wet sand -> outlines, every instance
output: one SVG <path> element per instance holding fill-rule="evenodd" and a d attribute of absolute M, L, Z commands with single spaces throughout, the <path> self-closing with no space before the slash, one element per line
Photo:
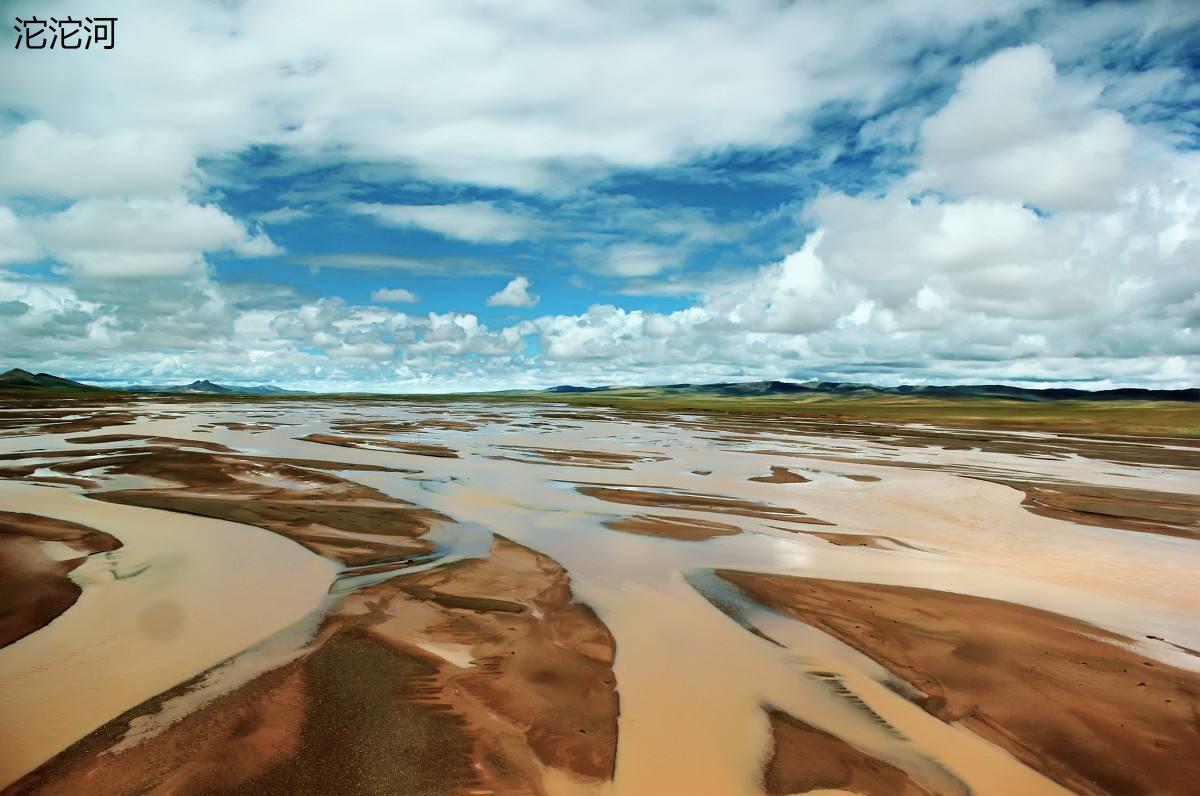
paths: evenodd
<path fill-rule="evenodd" d="M 709 520 L 689 519 L 685 520 L 668 516 L 656 515 L 635 515 L 606 521 L 603 527 L 628 533 L 662 537 L 682 541 L 700 541 L 720 536 L 736 535 L 742 531 L 737 526 Z"/>
<path fill-rule="evenodd" d="M 372 440 L 333 434 L 311 434 L 300 439 L 321 444 L 354 448 L 372 449 L 387 448 L 415 455 L 428 456 L 439 458 L 458 458 L 457 452 L 445 446 L 441 445 L 382 439 Z"/>
<path fill-rule="evenodd" d="M 31 514 L 0 511 L 0 647 L 4 647 L 45 626 L 75 603 L 82 590 L 67 576 L 92 554 L 116 550 L 121 543 L 111 535 L 86 526 Z M 59 545 L 55 555 L 51 545 Z"/>
<path fill-rule="evenodd" d="M 1060 615 L 1003 602 L 929 590 L 721 570 L 719 576 L 741 588 L 757 600 L 828 633 L 865 654 L 917 690 L 912 699 L 943 721 L 961 723 L 1078 794 L 1189 794 L 1200 779 L 1200 674 L 1151 660 L 1133 648 L 1134 641 Z"/>
<path fill-rule="evenodd" d="M 617 700 L 612 672 L 614 640 L 589 609 L 573 601 L 565 572 L 548 558 L 498 537 L 489 556 L 391 580 L 358 591 L 326 616 L 312 639 L 288 661 L 168 724 L 171 702 L 199 702 L 207 683 L 200 677 L 114 720 L 63 755 L 17 783 L 12 793 L 280 793 L 542 793 L 543 768 L 551 767 L 580 782 L 601 782 L 611 777 L 615 761 Z M 504 605 L 489 596 L 498 592 L 510 598 Z"/>
<path fill-rule="evenodd" d="M 791 483 L 807 483 L 812 480 L 785 467 L 777 466 L 771 466 L 771 474 L 763 476 L 756 476 L 748 479 L 755 482 L 784 484 Z"/>
<path fill-rule="evenodd" d="M 818 524 L 830 524 L 807 516 L 796 509 L 717 495 L 694 493 L 671 489 L 648 490 L 627 486 L 580 485 L 575 488 L 581 494 L 613 503 L 662 508 L 686 509 L 787 522 Z"/>
<path fill-rule="evenodd" d="M 1012 486 L 1025 492 L 1024 506 L 1036 514 L 1084 524 L 1200 540 L 1200 496 L 1163 492 L 1146 489 L 1127 489 L 1076 484 L 1047 484 L 1012 482 Z"/>
<path fill-rule="evenodd" d="M 70 574 L 82 591 L 75 603 L 47 626 L 0 650 L 0 724 L 21 730 L 7 733 L 0 754 L 0 781 L 11 781 L 130 707 L 144 701 L 282 629 L 320 605 L 333 574 L 333 566 L 279 536 L 249 526 L 102 503 L 50 487 L 0 482 L 0 504 L 10 509 L 92 527 L 122 541 L 120 549 L 92 556 Z"/>
<path fill-rule="evenodd" d="M 1200 668 L 1200 544 L 1200 457 L 1195 446 L 1166 439 L 1126 439 L 825 421 L 494 405 L 376 403 L 264 400 L 0 410 L 0 509 L 107 533 L 121 547 L 98 552 L 20 540 L 12 572 L 79 595 L 0 652 L 0 717 L 23 732 L 0 756 L 0 779 L 12 792 L 499 793 L 734 796 L 799 792 L 979 796 L 1174 793 L 1195 774 L 1194 675 Z"/>
<path fill-rule="evenodd" d="M 773 750 L 764 772 L 765 791 L 773 796 L 784 796 L 822 790 L 840 790 L 868 796 L 929 796 L 930 792 L 913 782 L 903 771 L 862 753 L 844 740 L 798 720 L 781 711 L 770 711 Z"/>

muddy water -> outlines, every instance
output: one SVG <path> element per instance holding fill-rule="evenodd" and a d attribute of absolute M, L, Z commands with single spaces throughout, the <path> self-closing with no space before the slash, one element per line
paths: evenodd
<path fill-rule="evenodd" d="M 1078 456 L 1034 457 L 936 446 L 913 448 L 837 435 L 778 433 L 767 427 L 735 437 L 700 419 L 583 419 L 525 407 L 458 406 L 452 417 L 476 424 L 476 429 L 362 433 L 338 431 L 349 407 L 312 404 L 264 405 L 252 414 L 268 430 L 232 430 L 215 424 L 248 420 L 242 407 L 145 407 L 146 420 L 73 437 L 119 432 L 219 443 L 247 454 L 405 468 L 419 473 L 343 471 L 339 475 L 443 513 L 459 522 L 438 530 L 442 561 L 487 553 L 486 532 L 501 534 L 555 558 L 570 574 L 576 595 L 595 609 L 617 639 L 616 673 L 621 709 L 614 793 L 758 794 L 771 741 L 765 706 L 783 710 L 903 769 L 925 786 L 944 794 L 1059 794 L 1065 791 L 978 736 L 932 717 L 881 684 L 886 675 L 872 661 L 807 625 L 746 605 L 743 620 L 782 644 L 771 644 L 728 618 L 704 594 L 721 587 L 705 574 L 717 567 L 941 589 L 1044 608 L 1143 640 L 1141 654 L 1193 669 L 1200 660 L 1147 635 L 1200 648 L 1200 545 L 1189 539 L 1117 531 L 1036 516 L 1021 507 L 1022 493 L 979 477 L 1021 477 L 1199 494 L 1196 471 L 1095 461 Z M 0 767 L 0 782 L 7 782 L 112 716 L 269 636 L 318 605 L 334 576 L 332 564 L 265 530 L 105 503 L 48 486 L 0 483 L 0 509 L 32 512 L 90 524 L 124 541 L 118 562 L 98 560 L 77 571 L 84 595 L 62 618 L 0 653 L 0 711 L 23 730 L 20 745 Z M 659 494 L 735 498 L 803 512 L 836 528 L 712 511 L 696 501 L 667 508 L 610 502 L 580 493 L 579 485 L 599 485 Z M 732 523 L 744 533 L 688 542 L 610 531 L 604 522 L 639 513 Z M 458 451 L 459 459 L 435 458 L 382 447 L 346 447 L 303 441 L 302 436 L 333 433 L 355 440 L 437 444 Z M 355 422 L 415 422 L 442 417 L 441 410 L 366 405 L 353 408 Z M 898 549 L 832 545 L 804 530 L 887 536 L 911 546 Z M 42 452 L 72 448 L 59 434 L 5 438 L 3 451 Z M 806 483 L 755 483 L 776 464 L 805 475 Z M 185 622 L 145 620 L 163 604 L 187 617 Z M 146 628 L 184 626 L 167 645 Z M 111 575 L 148 561 L 155 566 L 128 579 Z M 878 465 L 880 459 L 937 466 L 921 470 Z M 578 784 L 547 777 L 550 789 L 578 793 Z M 598 458 L 588 467 L 586 452 L 627 456 Z"/>
<path fill-rule="evenodd" d="M 284 628 L 319 606 L 336 571 L 333 565 L 285 539 L 253 527 L 164 512 L 101 503 L 56 488 L 0 481 L 0 502 L 7 510 L 42 515 L 84 524 L 115 535 L 124 545 L 116 551 L 94 555 L 71 576 L 83 588 L 79 601 L 45 628 L 0 651 L 0 721 L 6 728 L 0 759 L 0 781 L 8 783 L 109 719 Z"/>

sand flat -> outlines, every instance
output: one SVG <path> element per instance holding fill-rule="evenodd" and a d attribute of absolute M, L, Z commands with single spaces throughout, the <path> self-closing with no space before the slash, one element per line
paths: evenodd
<path fill-rule="evenodd" d="M 766 605 L 792 615 L 860 650 L 919 691 L 914 699 L 930 713 L 947 722 L 961 723 L 1075 792 L 1089 794 L 1187 794 L 1200 776 L 1200 737 L 1194 722 L 1200 711 L 1200 674 L 1149 659 L 1135 648 L 1133 641 L 1060 615 L 1004 602 L 930 590 L 719 570 L 718 574 Z"/>
<path fill-rule="evenodd" d="M 83 589 L 79 599 L 50 625 L 4 648 L 0 660 L 0 715 L 5 726 L 22 728 L 7 737 L 0 756 L 0 781 L 10 782 L 127 708 L 161 692 L 278 631 L 317 607 L 324 598 L 335 568 L 286 539 L 252 527 L 182 515 L 103 504 L 53 488 L 0 482 L 0 501 L 6 508 L 90 526 L 121 540 L 123 547 L 106 557 L 94 557 L 71 574 Z"/>
<path fill-rule="evenodd" d="M 17 788 L 67 792 L 82 773 L 134 790 L 143 770 L 177 793 L 205 781 L 275 793 L 300 786 L 283 763 L 302 754 L 361 760 L 362 793 L 408 776 L 437 793 L 467 786 L 502 793 L 751 795 L 797 788 L 992 796 L 1138 792 L 1128 771 L 1161 767 L 1163 790 L 1192 771 L 1162 750 L 1134 760 L 1085 744 L 1072 762 L 1046 753 L 1024 709 L 972 723 L 952 677 L 922 658 L 905 670 L 836 627 L 710 575 L 733 570 L 748 578 L 822 579 L 840 588 L 922 590 L 908 614 L 912 637 L 944 638 L 942 594 L 1033 610 L 1094 630 L 1088 654 L 1125 654 L 1183 682 L 1200 668 L 1200 543 L 1186 534 L 1147 533 L 1148 522 L 1185 529 L 1197 521 L 1200 478 L 1174 443 L 830 421 L 785 420 L 466 403 L 445 406 L 310 401 L 242 404 L 170 402 L 63 423 L 25 420 L 24 433 L 1 439 L 0 509 L 89 524 L 126 544 L 116 561 L 126 581 L 82 565 L 71 575 L 81 596 L 54 621 L 0 652 L 1 696 L 29 714 L 29 752 L 6 770 L 11 781 L 56 752 L 64 753 Z M 168 594 L 188 617 L 187 656 L 145 660 L 148 674 L 132 686 L 119 666 L 101 691 L 55 693 L 37 673 L 45 660 L 67 682 L 87 683 L 80 656 L 100 672 L 143 632 L 131 618 Z M 1148 711 L 1123 754 L 1178 736 L 1177 713 Z M 374 727 L 365 758 L 339 751 L 338 733 L 357 722 Z M 11 696 L 28 683 L 56 710 L 44 717 Z M 337 672 L 366 666 L 378 678 L 347 690 Z M 190 774 L 166 775 L 204 737 L 208 739 Z M 1017 689 L 1011 655 L 999 659 L 1001 690 Z M 1077 502 L 1042 510 L 1064 483 Z M 409 744 L 412 756 L 381 762 L 391 744 Z M 99 611 L 127 617 L 101 629 L 88 619 Z M 1078 687 L 1101 692 L 1116 685 L 1095 674 Z M 1087 762 L 1116 765 L 1121 775 L 1098 778 Z M 1021 746 L 997 729 L 1010 726 L 1035 739 Z M 1166 694 L 1164 681 L 1143 679 L 1139 692 Z M 438 744 L 458 750 L 435 772 Z M 1080 651 L 1040 640 L 1053 658 Z M 1032 641 L 1008 637 L 992 644 L 1016 650 Z M 310 769 L 311 788 L 335 787 Z M 925 692 L 919 671 L 944 685 Z M 396 709 L 363 714 L 382 699 Z M 395 723 L 426 727 L 415 736 Z"/>

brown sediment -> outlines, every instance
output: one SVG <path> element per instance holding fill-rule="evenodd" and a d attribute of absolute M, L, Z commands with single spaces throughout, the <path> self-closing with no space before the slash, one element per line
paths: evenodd
<path fill-rule="evenodd" d="M 110 434 L 67 438 L 66 442 L 74 444 L 102 444 L 120 442 L 140 441 L 149 444 L 160 445 L 193 447 L 218 452 L 233 453 L 232 449 L 218 443 L 201 440 L 182 439 L 158 436 L 145 436 L 129 433 L 124 434 Z"/>
<path fill-rule="evenodd" d="M 641 535 L 656 536 L 683 541 L 700 541 L 719 536 L 729 536 L 741 533 L 741 529 L 736 526 L 720 522 L 659 515 L 635 515 L 606 520 L 602 525 L 612 530 Z"/>
<path fill-rule="evenodd" d="M 538 459 L 522 458 L 504 455 L 489 455 L 484 457 L 493 461 L 501 461 L 517 463 L 528 465 L 552 465 L 556 467 L 579 467 L 616 470 L 631 470 L 631 466 L 610 464 L 573 462 L 552 462 Z"/>
<path fill-rule="evenodd" d="M 207 489 L 234 486 L 245 488 L 244 478 L 257 471 L 292 480 L 328 484 L 350 484 L 343 479 L 313 470 L 337 470 L 415 473 L 419 470 L 383 466 L 241 454 L 217 443 L 156 437 L 148 438 L 115 434 L 119 438 L 111 441 L 143 440 L 146 446 L 115 448 L 91 448 L 75 450 L 28 452 L 0 454 L 0 462 L 19 462 L 11 466 L 0 467 L 0 478 L 15 479 L 29 478 L 39 469 L 46 468 L 65 476 L 100 468 L 110 468 L 113 473 L 144 476 L 174 482 L 182 486 L 201 486 Z M 94 478 L 36 476 L 38 482 L 61 483 L 93 488 L 100 486 Z M 213 459 L 202 451 L 229 454 L 232 458 Z M 60 460 L 47 465 L 45 459 Z M 110 440 L 91 438 L 99 443 Z M 183 450 L 182 445 L 197 450 Z"/>
<path fill-rule="evenodd" d="M 595 450 L 589 451 L 564 449 L 497 445 L 496 448 L 522 453 L 533 459 L 551 463 L 600 465 L 629 464 L 647 462 L 666 461 L 668 457 L 645 452 L 629 453 Z"/>
<path fill-rule="evenodd" d="M 389 434 L 424 433 L 435 430 L 464 431 L 472 431 L 479 427 L 478 424 L 460 420 L 429 418 L 413 421 L 393 421 L 383 420 L 361 421 L 334 421 L 330 425 L 340 431 L 344 431 L 354 434 Z"/>
<path fill-rule="evenodd" d="M 0 467 L 0 478 L 9 479 L 21 479 L 30 477 L 39 469 L 46 468 L 63 475 L 70 475 L 78 471 L 105 466 L 107 462 L 99 458 L 135 453 L 143 449 L 89 449 L 61 451 L 43 451 L 0 454 L 0 462 L 15 462 L 11 465 Z M 55 477 L 37 476 L 38 481 L 54 481 Z M 81 479 L 60 479 L 77 483 L 86 483 Z M 60 460 L 49 464 L 43 460 Z"/>
<path fill-rule="evenodd" d="M 913 782 L 904 771 L 863 753 L 842 739 L 801 721 L 782 711 L 770 710 L 768 714 L 773 738 L 772 751 L 764 772 L 764 788 L 772 796 L 786 796 L 821 789 L 839 789 L 867 796 L 931 796 L 930 792 Z"/>
<path fill-rule="evenodd" d="M 276 429 L 276 425 L 262 422 L 246 422 L 227 421 L 223 422 L 217 422 L 212 425 L 233 431 L 256 433 Z"/>
<path fill-rule="evenodd" d="M 876 549 L 893 549 L 897 547 L 920 551 L 924 551 L 924 549 L 895 538 L 883 535 L 822 532 L 772 526 L 778 529 L 796 533 L 801 533 L 819 538 L 838 546 L 851 546 L 866 547 Z"/>
<path fill-rule="evenodd" d="M 591 780 L 611 779 L 615 763 L 617 696 L 611 668 L 615 653 L 615 640 L 589 607 L 573 601 L 568 574 L 552 559 L 501 537 L 495 537 L 490 558 L 469 560 L 396 579 L 395 584 L 407 593 L 433 594 L 442 614 L 424 630 L 438 640 L 471 644 L 475 665 L 458 671 L 451 680 L 481 704 L 470 713 L 495 712 L 523 731 L 526 742 L 542 763 Z M 477 602 L 457 607 L 457 600 L 482 598 L 525 606 L 519 614 L 508 607 L 485 608 Z M 405 637 L 403 620 L 378 629 L 397 642 Z M 371 600 L 366 590 L 353 596 L 353 601 Z"/>
<path fill-rule="evenodd" d="M 723 496 L 689 492 L 663 488 L 657 492 L 634 488 L 617 488 L 606 486 L 579 484 L 575 489 L 582 494 L 602 500 L 615 503 L 662 508 L 685 509 L 728 514 L 786 522 L 828 525 L 832 524 L 806 515 L 796 509 Z"/>
<path fill-rule="evenodd" d="M 320 461 L 244 456 L 217 444 L 213 452 L 176 447 L 163 438 L 147 438 L 147 447 L 50 452 L 44 458 L 66 459 L 49 466 L 63 478 L 37 477 L 39 482 L 63 482 L 93 489 L 103 482 L 103 476 L 72 478 L 76 474 L 103 467 L 111 474 L 143 476 L 166 486 L 96 492 L 89 497 L 107 502 L 173 511 L 254 525 L 285 535 L 317 553 L 354 567 L 386 563 L 388 568 L 399 568 L 434 549 L 430 542 L 419 538 L 436 524 L 449 521 L 448 517 L 323 470 L 388 470 L 381 467 Z M 13 478 L 27 477 L 44 465 L 36 463 L 0 469 L 0 474 Z"/>
<path fill-rule="evenodd" d="M 717 537 L 732 537 L 742 532 L 742 528 L 713 520 L 693 520 L 688 517 L 667 516 L 660 514 L 636 514 L 605 521 L 604 527 L 617 531 L 640 534 L 646 537 L 661 537 L 683 541 L 700 541 Z"/>
<path fill-rule="evenodd" d="M 915 588 L 719 570 L 717 574 L 761 602 L 833 635 L 876 661 L 921 692 L 918 703 L 935 717 L 967 727 L 1070 790 L 1090 796 L 1186 796 L 1200 779 L 1200 674 L 1147 659 L 1132 648 L 1132 640 L 1068 617 L 1007 602 Z"/>
<path fill-rule="evenodd" d="M 437 669 L 425 659 L 390 648 L 353 627 L 324 641 L 304 658 L 268 673 L 196 710 L 161 733 L 131 747 L 114 752 L 137 720 L 146 720 L 172 699 L 184 699 L 200 678 L 158 696 L 106 724 L 12 786 L 5 794 L 147 793 L 193 795 L 217 793 L 240 794 L 356 793 L 392 794 L 401 786 L 411 793 L 456 794 L 481 784 L 463 750 L 471 745 L 461 719 L 430 697 L 430 674 Z"/>
<path fill-rule="evenodd" d="M 123 490 L 94 494 L 93 498 L 108 502 L 173 511 L 253 525 L 287 536 L 317 553 L 351 566 L 362 566 L 376 562 L 383 558 L 412 556 L 430 552 L 434 545 L 419 538 L 436 523 L 449 519 L 431 510 L 418 507 L 363 506 L 337 502 L 322 504 L 310 499 L 290 501 L 255 498 L 251 496 L 203 497 L 170 491 Z M 381 540 L 366 538 L 376 536 L 389 538 Z"/>
<path fill-rule="evenodd" d="M 370 439 L 346 437 L 330 434 L 315 433 L 297 439 L 304 441 L 358 449 L 377 449 L 381 448 L 401 451 L 407 453 L 438 458 L 458 458 L 458 453 L 449 447 L 432 443 L 415 443 L 384 439 Z"/>
<path fill-rule="evenodd" d="M 297 659 L 213 700 L 134 744 L 121 743 L 135 723 L 150 720 L 172 699 L 185 699 L 202 678 L 179 686 L 113 720 L 18 782 L 6 793 L 71 794 L 75 793 L 274 794 L 354 792 L 368 794 L 543 794 L 543 765 L 594 783 L 611 778 L 615 761 L 617 699 L 611 666 L 615 649 L 613 638 L 590 610 L 572 600 L 568 575 L 553 560 L 497 536 L 490 558 L 466 561 L 380 583 L 348 596 L 324 621 L 316 636 Z M 455 664 L 421 647 L 424 641 L 469 649 L 470 665 Z M 489 603 L 493 601 L 522 608 L 517 613 Z"/>
<path fill-rule="evenodd" d="M 29 514 L 0 511 L 0 649 L 45 626 L 75 603 L 82 591 L 69 577 L 69 573 L 84 562 L 89 554 L 118 549 L 122 544 L 109 534 L 80 524 Z M 78 557 L 57 561 L 44 553 L 44 542 L 62 542 L 79 553 Z"/>
<path fill-rule="evenodd" d="M 1035 514 L 1084 524 L 1184 538 L 1200 539 L 1200 496 L 1147 490 L 1067 483 L 1049 484 L 988 479 L 1022 490 L 1025 494 L 1024 507 Z"/>
<path fill-rule="evenodd" d="M 764 476 L 750 477 L 750 481 L 766 483 L 809 483 L 811 479 L 793 472 L 786 467 L 776 466 L 771 466 L 771 471 L 770 475 Z"/>
<path fill-rule="evenodd" d="M 75 460 L 53 465 L 52 469 L 68 475 L 104 466 L 119 474 L 146 476 L 192 489 L 227 490 L 242 494 L 273 491 L 267 487 L 255 487 L 250 481 L 257 475 L 265 475 L 337 493 L 347 499 L 392 500 L 379 491 L 347 480 L 323 470 L 359 470 L 415 473 L 419 471 L 323 461 L 246 455 L 212 443 L 195 443 L 196 450 L 175 447 L 173 440 L 149 439 L 156 444 L 143 447 L 85 450 L 74 454 Z M 73 452 L 46 454 L 69 459 Z M 191 447 L 191 441 L 178 441 Z"/>
<path fill-rule="evenodd" d="M 244 456 L 216 443 L 198 443 L 198 451 L 191 441 L 134 437 L 147 441 L 147 446 L 48 453 L 47 457 L 67 459 L 49 467 L 66 478 L 37 477 L 39 482 L 63 482 L 94 490 L 103 481 L 68 477 L 102 467 L 112 474 L 144 476 L 167 486 L 96 492 L 89 497 L 107 502 L 172 511 L 254 525 L 286 536 L 317 553 L 355 568 L 374 567 L 372 571 L 397 570 L 416 563 L 434 550 L 433 544 L 421 537 L 436 524 L 450 521 L 445 515 L 410 503 L 323 470 L 418 471 L 312 460 Z M 25 478 L 44 465 L 30 464 L 0 470 L 1 475 Z M 114 435 L 113 441 L 128 441 L 128 435 Z"/>
<path fill-rule="evenodd" d="M 1025 493 L 1023 507 L 1038 515 L 1089 525 L 1192 539 L 1200 538 L 1200 496 L 1183 493 L 1076 483 L 1064 481 L 1050 482 L 1000 477 L 966 468 L 948 468 L 961 470 L 963 476 L 1011 487 Z M 798 453 L 794 455 L 837 462 L 936 471 L 946 470 L 946 466 L 933 463 L 874 458 L 836 457 Z M 875 476 L 843 475 L 848 478 L 861 481 L 879 481 Z M 758 454 L 793 455 L 780 451 L 751 451 Z"/>
<path fill-rule="evenodd" d="M 133 424 L 140 416 L 127 412 L 110 412 L 100 411 L 85 417 L 66 420 L 56 418 L 38 417 L 39 425 L 35 428 L 28 430 L 32 433 L 49 433 L 58 434 L 79 433 L 109 427 Z"/>
<path fill-rule="evenodd" d="M 131 489 L 95 493 L 90 497 L 108 502 L 180 512 L 258 526 L 286 536 L 320 554 L 355 567 L 388 562 L 397 567 L 433 550 L 433 544 L 421 538 L 433 525 L 450 520 L 445 515 L 389 496 L 370 487 L 301 465 L 313 463 L 284 460 L 250 459 L 169 448 L 152 447 L 104 459 L 55 466 L 59 471 L 68 472 L 105 465 L 120 473 L 146 476 L 171 482 L 185 488 Z M 287 486 L 276 486 L 268 479 L 277 479 Z M 266 482 L 253 480 L 260 476 L 268 478 Z"/>

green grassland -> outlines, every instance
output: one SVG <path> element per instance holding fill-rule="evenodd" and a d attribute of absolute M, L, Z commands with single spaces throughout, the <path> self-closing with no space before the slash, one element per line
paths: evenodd
<path fill-rule="evenodd" d="M 160 394 L 138 398 L 132 393 L 104 390 L 0 390 L 0 405 L 37 407 L 139 403 L 148 399 L 155 403 L 262 403 L 327 401 L 372 404 L 451 404 L 462 402 L 608 408 L 647 412 L 815 418 L 925 424 L 965 428 L 1026 430 L 1111 435 L 1140 435 L 1200 438 L 1200 403 L 1181 401 L 1050 400 L 1030 401 L 992 398 L 877 395 L 786 394 L 743 396 L 726 396 L 700 392 L 683 392 L 647 387 L 576 393 L 521 392 L 452 394 L 448 395 L 318 394 L 272 396 L 240 395 Z"/>
<path fill-rule="evenodd" d="M 482 400 L 551 402 L 581 407 L 608 407 L 632 410 L 684 413 L 766 415 L 926 424 L 961 427 L 1051 431 L 1078 433 L 1200 437 L 1200 404 L 1180 401 L 1105 401 L 1083 400 L 1029 401 L 970 397 L 942 398 L 882 395 L 852 396 L 819 394 L 809 395 L 722 396 L 709 394 L 675 394 L 655 388 L 632 388 L 599 392 L 554 394 L 536 393 L 470 396 Z"/>

